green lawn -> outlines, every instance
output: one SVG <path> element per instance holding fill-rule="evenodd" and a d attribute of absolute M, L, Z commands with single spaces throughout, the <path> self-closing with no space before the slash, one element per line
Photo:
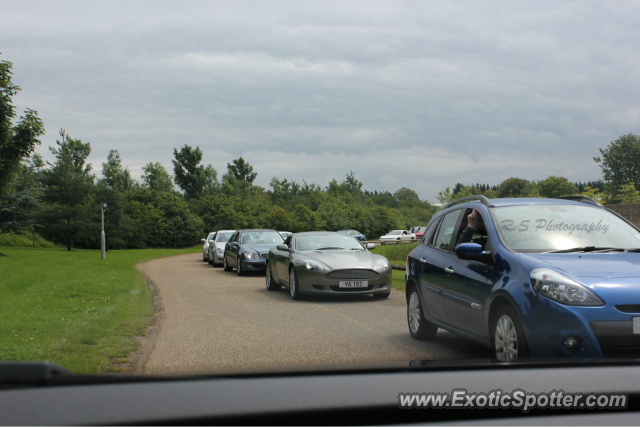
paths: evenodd
<path fill-rule="evenodd" d="M 405 271 L 403 270 L 399 270 L 393 269 L 392 272 L 392 287 L 403 292 L 405 291 Z"/>
<path fill-rule="evenodd" d="M 406 260 L 408 255 L 411 251 L 417 247 L 418 243 L 408 243 L 404 244 L 401 244 L 378 246 L 370 252 L 382 255 L 389 259 L 391 263 L 402 264 L 406 264 Z"/>
<path fill-rule="evenodd" d="M 45 360 L 61 365 L 76 373 L 94 373 L 119 372 L 118 366 L 138 344 L 132 337 L 143 333 L 153 314 L 152 298 L 145 280 L 135 268 L 135 264 L 156 258 L 202 251 L 202 245 L 176 250 L 158 249 L 109 251 L 103 261 L 98 250 L 77 250 L 69 252 L 58 247 L 46 248 L 0 247 L 0 264 L 0 360 Z"/>

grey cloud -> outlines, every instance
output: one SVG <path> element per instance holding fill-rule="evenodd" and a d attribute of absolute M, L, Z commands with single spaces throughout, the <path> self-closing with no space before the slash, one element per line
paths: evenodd
<path fill-rule="evenodd" d="M 271 176 L 325 184 L 331 178 L 341 179 L 352 169 L 369 189 L 393 190 L 406 185 L 433 201 L 439 190 L 458 181 L 497 183 L 513 175 L 539 180 L 552 173 L 576 180 L 598 179 L 601 174 L 591 158 L 608 142 L 627 132 L 638 133 L 638 29 L 635 21 L 640 8 L 637 2 L 319 2 L 153 2 L 5 2 L 0 20 L 1 58 L 15 63 L 15 81 L 24 89 L 16 99 L 20 110 L 29 107 L 38 110 L 46 125 L 45 146 L 54 144 L 57 129 L 64 127 L 73 136 L 93 143 L 92 163 L 98 168 L 109 149 L 118 149 L 135 176 L 147 161 L 160 161 L 169 168 L 173 148 L 186 144 L 202 146 L 206 161 L 223 171 L 227 163 L 241 154 L 255 165 L 265 187 Z"/>

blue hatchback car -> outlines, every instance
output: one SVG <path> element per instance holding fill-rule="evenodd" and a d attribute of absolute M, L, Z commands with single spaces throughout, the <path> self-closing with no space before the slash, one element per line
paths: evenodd
<path fill-rule="evenodd" d="M 488 199 L 482 196 L 468 196 L 448 204 L 432 218 L 421 242 L 408 256 L 405 279 L 409 330 L 414 339 L 433 340 L 439 327 L 492 348 L 499 360 L 529 357 L 640 357 L 640 248 L 640 230 L 627 220 L 591 199 L 577 196 L 558 199 Z"/>

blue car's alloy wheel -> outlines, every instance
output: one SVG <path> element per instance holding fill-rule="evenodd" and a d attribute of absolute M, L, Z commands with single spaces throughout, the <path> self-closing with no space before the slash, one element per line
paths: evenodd
<path fill-rule="evenodd" d="M 524 332 L 516 313 L 510 306 L 505 306 L 500 309 L 495 317 L 494 328 L 494 341 L 496 358 L 500 360 L 505 360 L 523 358 L 528 356 L 528 349 Z"/>
<path fill-rule="evenodd" d="M 437 326 L 427 321 L 424 317 L 421 306 L 420 297 L 416 288 L 412 287 L 407 306 L 407 316 L 409 329 L 411 334 L 414 339 L 423 340 L 427 340 L 432 339 L 436 336 L 438 328 Z"/>

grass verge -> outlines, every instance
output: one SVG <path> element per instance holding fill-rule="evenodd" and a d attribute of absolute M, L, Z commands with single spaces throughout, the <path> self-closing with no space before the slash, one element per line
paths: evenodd
<path fill-rule="evenodd" d="M 403 270 L 399 270 L 393 269 L 392 272 L 392 288 L 399 290 L 403 292 L 405 291 L 405 271 Z"/>
<path fill-rule="evenodd" d="M 70 252 L 56 248 L 42 248 L 0 247 L 0 252 L 8 256 L 0 258 L 0 360 L 39 361 L 47 360 L 65 367 L 74 373 L 94 373 L 119 372 L 117 364 L 125 361 L 128 354 L 139 345 L 132 337 L 143 334 L 153 315 L 152 297 L 144 278 L 134 267 L 138 263 L 157 258 L 202 251 L 202 245 L 184 249 L 111 250 L 103 261 L 98 250 L 77 250 Z"/>
<path fill-rule="evenodd" d="M 20 235 L 11 233 L 7 233 L 3 234 L 0 234 L 0 246 L 19 247 L 27 247 L 32 248 L 34 244 L 32 236 L 30 233 L 24 235 Z M 55 247 L 54 243 L 46 240 L 36 233 L 35 236 L 35 248 L 51 248 Z"/>
<path fill-rule="evenodd" d="M 382 255 L 389 259 L 391 263 L 402 264 L 406 264 L 406 260 L 408 255 L 411 251 L 417 247 L 418 243 L 408 243 L 404 244 L 401 244 L 378 246 L 370 252 Z"/>

